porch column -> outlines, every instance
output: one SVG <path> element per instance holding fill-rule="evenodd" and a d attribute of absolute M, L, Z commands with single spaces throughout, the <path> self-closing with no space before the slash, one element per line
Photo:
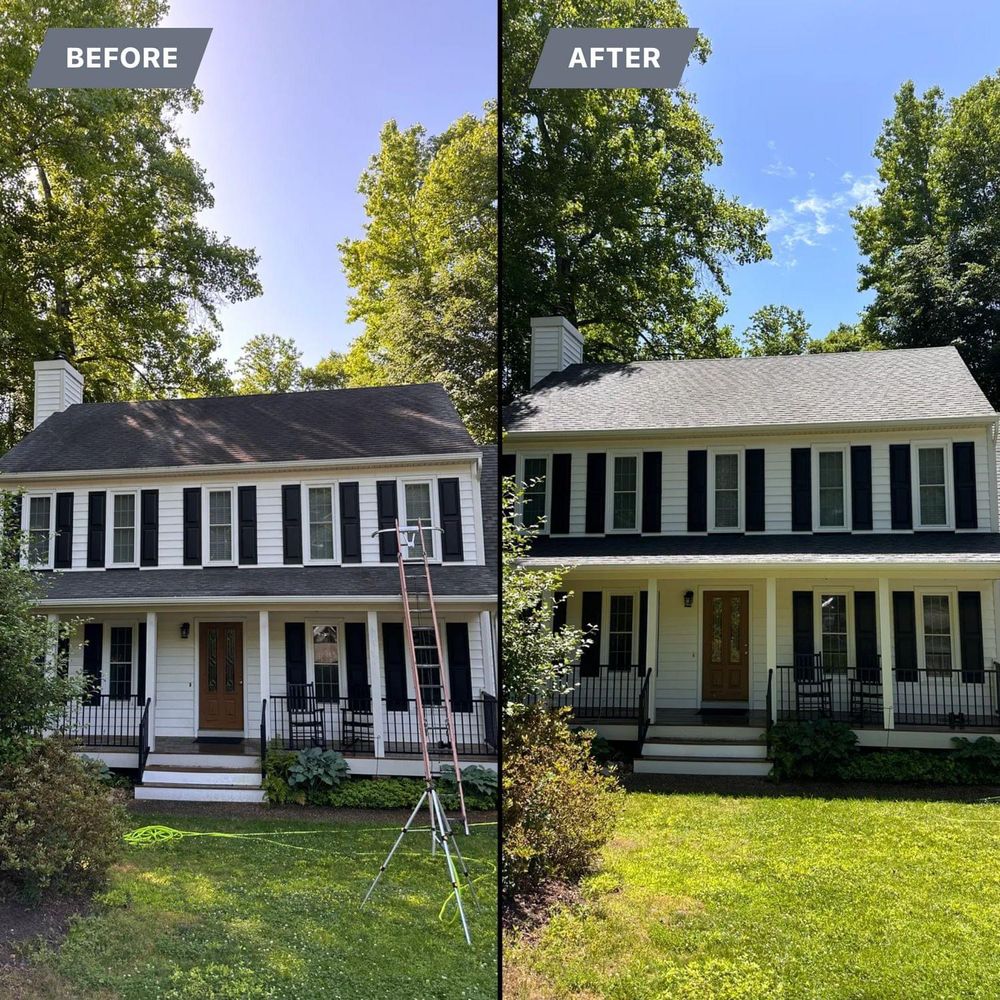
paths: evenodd
<path fill-rule="evenodd" d="M 766 666 L 771 684 L 772 696 L 770 710 L 770 722 L 777 721 L 777 618 L 776 577 L 767 577 L 766 582 L 765 615 L 765 650 Z"/>
<path fill-rule="evenodd" d="M 150 751 L 155 751 L 156 741 L 156 734 L 155 713 L 157 701 L 156 692 L 157 640 L 157 613 L 149 610 L 146 615 L 146 696 L 150 701 L 150 707 L 148 721 L 148 739 Z"/>
<path fill-rule="evenodd" d="M 879 647 L 881 659 L 881 672 L 883 699 L 883 723 L 886 730 L 894 729 L 894 694 L 892 664 L 893 648 L 891 622 L 891 599 L 889 579 L 881 576 L 878 580 L 878 617 Z"/>
<path fill-rule="evenodd" d="M 483 652 L 483 690 L 490 695 L 497 696 L 498 692 L 497 681 L 496 655 L 490 611 L 482 611 L 479 616 L 480 624 L 481 641 Z"/>
<path fill-rule="evenodd" d="M 651 723 L 655 723 L 656 709 L 656 692 L 658 653 L 658 582 L 656 578 L 649 578 L 647 584 L 647 613 L 645 625 L 646 633 L 646 661 L 644 665 L 645 669 L 650 670 L 649 691 L 647 710 L 647 720 Z"/>
<path fill-rule="evenodd" d="M 372 704 L 373 737 L 374 753 L 376 758 L 385 757 L 385 719 L 383 707 L 383 685 L 379 638 L 379 614 L 375 611 L 370 609 L 367 613 L 367 626 L 366 630 L 368 645 L 369 680 Z"/>
<path fill-rule="evenodd" d="M 58 658 L 58 634 L 59 616 L 56 614 L 48 614 L 47 619 L 51 638 L 46 653 L 46 666 L 47 672 L 54 674 Z"/>
<path fill-rule="evenodd" d="M 270 702 L 270 650 L 269 643 L 270 639 L 269 616 L 269 610 L 261 610 L 259 614 L 259 641 L 260 697 L 262 705 L 262 711 L 268 712 L 271 706 L 263 707 L 263 701 Z M 266 753 L 266 747 L 261 747 L 261 754 Z M 268 740 L 273 734 L 268 733 Z"/>

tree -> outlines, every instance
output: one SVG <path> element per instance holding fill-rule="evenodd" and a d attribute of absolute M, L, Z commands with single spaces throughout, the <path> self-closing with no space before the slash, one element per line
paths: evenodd
<path fill-rule="evenodd" d="M 852 324 L 840 323 L 837 327 L 829 332 L 825 338 L 809 340 L 807 348 L 808 353 L 831 353 L 881 350 L 883 346 L 861 323 Z"/>
<path fill-rule="evenodd" d="M 744 337 L 747 347 L 747 355 L 753 357 L 780 355 L 797 355 L 805 353 L 810 325 L 805 319 L 803 311 L 780 305 L 764 305 L 752 315 L 750 324 L 744 332 Z"/>
<path fill-rule="evenodd" d="M 464 115 L 440 135 L 429 137 L 420 125 L 403 130 L 393 121 L 382 129 L 380 149 L 362 176 L 360 186 L 368 219 L 362 239 L 345 239 L 340 245 L 343 266 L 352 292 L 348 319 L 364 321 L 364 331 L 351 345 L 345 358 L 332 360 L 351 386 L 430 381 L 443 381 L 471 432 L 480 442 L 496 438 L 497 315 L 497 218 L 496 109 L 488 104 L 482 118 Z"/>
<path fill-rule="evenodd" d="M 281 393 L 295 391 L 303 387 L 302 355 L 291 338 L 283 338 L 274 334 L 260 334 L 250 339 L 244 346 L 235 364 L 236 379 L 235 388 L 237 393 L 243 395 L 258 393 Z"/>
<path fill-rule="evenodd" d="M 313 390 L 346 388 L 350 382 L 350 373 L 346 365 L 345 355 L 332 350 L 328 355 L 320 360 L 314 367 L 303 369 L 302 374 L 302 382 L 303 388 Z"/>
<path fill-rule="evenodd" d="M 0 17 L 0 279 L 0 453 L 31 428 L 32 361 L 63 351 L 85 374 L 88 401 L 227 392 L 232 390 L 223 362 L 212 355 L 218 345 L 217 305 L 259 295 L 256 252 L 238 247 L 198 222 L 198 214 L 213 205 L 211 186 L 175 128 L 179 113 L 197 110 L 201 99 L 196 90 L 142 89 L 85 90 L 29 89 L 26 83 L 48 26 L 155 26 L 166 12 L 166 0 L 54 0 L 41 6 L 28 0 L 3 0 Z"/>
<path fill-rule="evenodd" d="M 859 248 L 865 259 L 860 268 L 859 288 L 876 293 L 861 319 L 867 334 L 892 348 L 955 345 L 994 407 L 1000 407 L 1000 327 L 996 319 L 1000 301 L 1000 157 L 1000 73 L 981 79 L 965 93 L 946 102 L 940 88 L 932 88 L 918 98 L 912 81 L 904 84 L 896 95 L 894 114 L 885 122 L 873 152 L 879 162 L 880 186 L 875 204 L 859 206 L 852 212 Z"/>
<path fill-rule="evenodd" d="M 720 148 L 708 122 L 696 112 L 693 97 L 682 90 L 530 90 L 528 85 L 549 28 L 588 25 L 604 27 L 682 27 L 688 23 L 677 0 L 505 0 L 503 7 L 503 276 L 501 295 L 504 336 L 504 395 L 508 400 L 528 387 L 530 317 L 562 313 L 584 332 L 587 360 L 619 362 L 642 358 L 706 356 L 702 345 L 719 338 L 715 322 L 722 310 L 720 295 L 729 294 L 723 270 L 728 263 L 749 263 L 770 257 L 763 211 L 743 205 L 706 182 L 705 173 L 721 162 Z M 704 62 L 710 52 L 707 40 L 699 38 L 693 57 Z M 724 350 L 732 349 L 731 337 L 721 337 Z"/>

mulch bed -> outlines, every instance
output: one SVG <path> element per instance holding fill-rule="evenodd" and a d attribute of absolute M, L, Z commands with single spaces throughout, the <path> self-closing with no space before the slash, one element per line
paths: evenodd
<path fill-rule="evenodd" d="M 20 899 L 14 889 L 0 880 L 0 968 L 24 967 L 28 964 L 24 954 L 26 945 L 46 944 L 55 946 L 65 938 L 72 920 L 75 916 L 87 914 L 93 906 L 86 898 L 61 896 L 55 894 L 44 897 L 35 904 L 29 904 Z"/>
<path fill-rule="evenodd" d="M 521 935 L 529 935 L 543 927 L 555 909 L 559 907 L 577 905 L 583 896 L 578 885 L 561 881 L 550 880 L 541 883 L 535 891 L 504 901 L 502 909 L 502 924 L 505 932 L 513 931 Z"/>

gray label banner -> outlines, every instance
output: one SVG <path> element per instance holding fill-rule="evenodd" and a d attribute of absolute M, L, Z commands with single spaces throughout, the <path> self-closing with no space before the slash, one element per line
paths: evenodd
<path fill-rule="evenodd" d="M 673 89 L 679 86 L 681 77 L 697 37 L 696 28 L 656 29 L 633 28 L 627 29 L 555 28 L 548 33 L 529 88 L 583 89 Z"/>
<path fill-rule="evenodd" d="M 188 88 L 192 86 L 211 33 L 212 28 L 49 28 L 46 34 L 28 84 L 30 88 L 72 88 L 95 89 L 120 88 Z"/>

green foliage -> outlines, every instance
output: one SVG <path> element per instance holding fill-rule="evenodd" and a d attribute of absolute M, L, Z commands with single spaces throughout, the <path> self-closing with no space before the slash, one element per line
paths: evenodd
<path fill-rule="evenodd" d="M 301 360 L 301 352 L 297 349 L 293 339 L 271 334 L 261 334 L 251 338 L 244 346 L 235 364 L 236 379 L 235 392 L 243 395 L 263 393 L 286 393 L 304 388 Z"/>
<path fill-rule="evenodd" d="M 590 756 L 600 764 L 606 764 L 621 761 L 622 755 L 609 740 L 595 732 L 575 727 L 574 732 L 585 733 L 590 739 Z"/>
<path fill-rule="evenodd" d="M 126 817 L 122 808 L 110 802 L 109 789 L 92 767 L 81 762 L 56 738 L 37 743 L 31 757 L 0 763 L 0 873 L 32 898 L 50 887 L 71 891 L 97 888 L 106 878 L 109 868 L 120 857 Z"/>
<path fill-rule="evenodd" d="M 810 325 L 806 320 L 803 312 L 783 305 L 764 305 L 752 315 L 750 323 L 744 334 L 748 355 L 753 357 L 783 355 L 797 355 L 805 353 L 809 338 L 808 333 Z"/>
<path fill-rule="evenodd" d="M 614 777 L 603 774 L 600 766 L 590 755 L 590 733 L 574 733 L 566 723 L 565 713 L 532 709 L 508 720 L 505 727 L 504 762 L 502 777 L 503 841 L 502 890 L 506 900 L 539 888 L 546 880 L 575 881 L 594 868 L 599 852 L 612 833 L 624 796 Z"/>
<path fill-rule="evenodd" d="M 740 353 L 730 328 L 719 325 L 727 264 L 757 262 L 770 256 L 763 211 L 743 205 L 708 182 L 706 175 L 722 161 L 720 144 L 686 90 L 529 89 L 528 84 L 550 28 L 580 26 L 674 28 L 688 25 L 678 0 L 576 0 L 505 0 L 502 7 L 503 187 L 504 215 L 503 239 L 504 393 L 508 399 L 527 389 L 529 318 L 562 312 L 585 333 L 587 360 L 619 362 L 643 358 L 729 356 Z M 700 36 L 692 58 L 704 63 L 710 51 L 707 40 Z"/>
<path fill-rule="evenodd" d="M 324 785 L 331 788 L 338 786 L 348 773 L 349 767 L 343 755 L 337 751 L 313 747 L 308 747 L 297 752 L 295 761 L 288 767 L 287 780 L 290 786 L 297 789 L 318 789 Z"/>
<path fill-rule="evenodd" d="M 466 797 L 474 796 L 480 799 L 490 800 L 495 808 L 498 789 L 498 778 L 495 770 L 477 765 L 470 765 L 462 768 L 462 779 L 463 789 Z M 457 796 L 457 786 L 453 765 L 444 765 L 441 769 L 437 785 L 439 793 Z"/>
<path fill-rule="evenodd" d="M 837 779 L 842 769 L 856 754 L 857 737 L 848 725 L 841 723 L 822 719 L 809 722 L 778 722 L 771 729 L 771 751 L 774 764 L 772 773 L 777 780 L 797 778 Z"/>
<path fill-rule="evenodd" d="M 830 331 L 824 339 L 811 339 L 807 346 L 808 353 L 833 353 L 880 350 L 885 346 L 861 323 L 854 324 L 840 323 L 835 329 Z"/>

